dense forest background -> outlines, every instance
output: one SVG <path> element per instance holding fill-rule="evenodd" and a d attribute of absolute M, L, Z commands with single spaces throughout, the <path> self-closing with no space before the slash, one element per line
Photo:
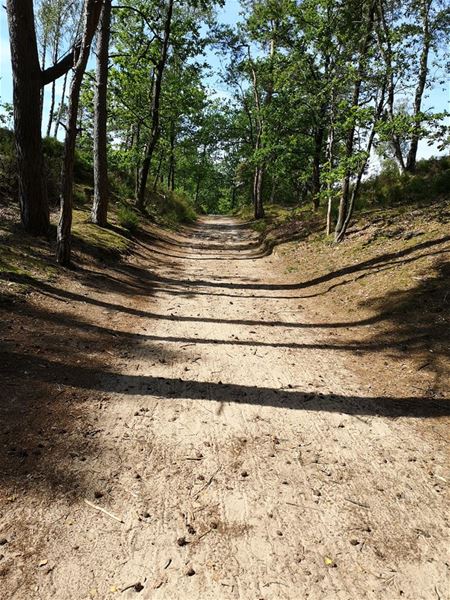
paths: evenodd
<path fill-rule="evenodd" d="M 446 98 L 450 10 L 446 0 L 291 1 L 287 0 L 242 1 L 240 16 L 232 26 L 223 22 L 224 3 L 192 0 L 159 2 L 140 0 L 130 3 L 94 0 L 7 1 L 14 88 L 14 104 L 3 103 L 1 119 L 5 128 L 15 128 L 15 148 L 8 130 L 2 131 L 1 152 L 9 184 L 19 195 L 23 225 L 31 233 L 47 235 L 50 209 L 59 203 L 61 211 L 58 229 L 58 262 L 69 265 L 73 202 L 92 200 L 92 222 L 106 227 L 111 199 L 118 206 L 120 223 L 131 229 L 137 225 L 140 213 L 154 216 L 163 211 L 177 219 L 194 219 L 196 213 L 228 213 L 236 211 L 262 219 L 267 205 L 275 203 L 323 214 L 323 228 L 339 242 L 343 239 L 356 206 L 385 205 L 430 199 L 446 193 L 449 186 L 449 158 L 420 162 L 419 144 L 427 143 L 439 154 L 446 154 L 449 142 L 448 112 L 431 107 L 427 96 Z M 219 82 L 221 92 L 211 89 Z"/>

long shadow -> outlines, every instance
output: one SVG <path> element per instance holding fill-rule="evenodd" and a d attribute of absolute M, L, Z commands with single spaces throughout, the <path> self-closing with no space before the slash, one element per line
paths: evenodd
<path fill-rule="evenodd" d="M 151 246 L 165 244 L 172 247 L 181 249 L 185 251 L 198 250 L 215 252 L 216 251 L 225 251 L 230 252 L 230 250 L 238 252 L 256 249 L 261 246 L 259 237 L 255 237 L 255 234 L 249 232 L 246 236 L 229 234 L 221 228 L 216 230 L 222 234 L 220 235 L 214 234 L 210 235 L 201 228 L 196 231 L 192 226 L 186 232 L 186 240 L 179 239 L 165 235 L 162 231 L 155 234 L 148 231 L 137 234 L 136 239 L 142 244 L 151 244 Z M 203 239 L 204 242 L 198 241 Z"/>
<path fill-rule="evenodd" d="M 96 484 L 90 469 L 91 461 L 105 450 L 97 435 L 103 426 L 92 413 L 92 405 L 104 400 L 99 381 L 112 348 L 119 357 L 130 355 L 136 342 L 131 333 L 121 338 L 115 331 L 93 326 L 78 316 L 62 313 L 68 308 L 65 302 L 52 302 L 51 309 L 44 309 L 17 298 L 11 297 L 0 308 L 0 494 L 14 494 L 18 490 L 31 490 L 38 495 L 50 493 L 54 500 L 64 496 L 67 501 L 84 496 L 92 499 Z M 169 362 L 177 359 L 178 355 L 174 346 L 161 348 L 147 343 L 144 350 L 147 357 L 151 355 L 154 361 Z M 75 379 L 70 376 L 70 364 L 77 364 L 80 368 Z M 10 359 L 16 351 L 26 358 L 17 362 Z M 50 368 L 53 372 L 44 378 L 41 372 Z M 83 365 L 90 365 L 86 372 Z"/>
<path fill-rule="evenodd" d="M 370 397 L 311 393 L 299 391 L 289 391 L 273 388 L 211 382 L 203 382 L 163 377 L 124 375 L 88 367 L 71 364 L 65 365 L 64 378 L 55 368 L 56 362 L 14 352 L 0 352 L 1 365 L 7 366 L 16 365 L 22 369 L 32 370 L 36 380 L 48 383 L 57 383 L 69 386 L 75 385 L 86 389 L 128 395 L 147 395 L 159 397 L 168 401 L 172 398 L 180 398 L 194 400 L 202 399 L 220 402 L 233 402 L 254 405 L 301 410 L 344 413 L 354 415 L 396 417 L 403 416 L 421 418 L 450 416 L 450 399 L 443 399 L 438 401 L 425 397 L 386 397 L 382 396 Z"/>
<path fill-rule="evenodd" d="M 142 234 L 137 238 L 140 245 L 150 251 L 165 257 L 183 260 L 204 261 L 244 261 L 260 259 L 271 255 L 275 247 L 283 243 L 302 240 L 309 234 L 305 230 L 288 233 L 269 240 L 262 236 L 247 235 L 252 240 L 246 243 L 240 242 L 236 243 L 229 239 L 219 244 L 212 244 L 209 240 L 202 244 L 194 244 L 188 239 L 184 242 L 170 238 L 161 233 L 156 235 L 146 232 Z M 167 250 L 179 249 L 181 254 L 173 254 Z M 150 240 L 151 245 L 146 244 L 146 240 Z M 201 249 L 201 253 L 194 251 Z M 191 236 L 189 229 L 187 235 Z"/>
<path fill-rule="evenodd" d="M 384 254 L 362 262 L 347 266 L 337 270 L 303 282 L 283 284 L 227 283 L 204 280 L 193 279 L 184 282 L 184 284 L 194 287 L 198 286 L 203 287 L 217 287 L 234 289 L 239 290 L 267 290 L 271 291 L 284 290 L 298 290 L 318 285 L 339 277 L 386 264 L 394 264 L 402 258 L 419 251 L 448 242 L 450 242 L 450 236 L 446 236 L 438 239 L 429 240 L 403 250 Z M 157 276 L 156 280 L 165 283 L 180 283 L 179 281 Z"/>
<path fill-rule="evenodd" d="M 238 326 L 316 328 L 325 329 L 370 325 L 383 319 L 389 321 L 389 327 L 365 340 L 336 343 L 327 341 L 311 344 L 275 342 L 265 339 L 214 339 L 191 336 L 158 336 L 118 331 L 94 325 L 83 319 L 60 310 L 48 312 L 23 302 L 11 304 L 3 313 L 0 360 L 2 395 L 0 402 L 0 473 L 3 483 L 14 485 L 19 481 L 42 488 L 45 483 L 55 491 L 75 494 L 88 493 L 90 484 L 77 462 L 83 457 L 88 460 L 103 450 L 95 440 L 96 427 L 81 414 L 83 403 L 91 400 L 93 394 L 107 392 L 136 396 L 153 395 L 168 401 L 172 398 L 201 399 L 303 410 L 335 412 L 358 415 L 407 416 L 419 418 L 450 416 L 450 404 L 447 398 L 438 401 L 428 395 L 406 397 L 323 395 L 298 391 L 234 384 L 225 384 L 117 374 L 108 368 L 103 352 L 110 349 L 113 337 L 117 347 L 130 349 L 137 343 L 140 350 L 168 361 L 182 357 L 182 344 L 221 344 L 245 347 L 277 347 L 350 351 L 378 351 L 419 353 L 426 368 L 440 369 L 443 378 L 450 336 L 448 322 L 450 266 L 444 263 L 438 268 L 438 275 L 405 292 L 391 293 L 373 301 L 374 316 L 355 322 L 308 324 L 277 321 L 261 322 L 248 319 L 220 319 L 158 314 L 115 303 L 66 290 L 51 284 L 13 273 L 6 275 L 7 279 L 25 283 L 57 300 L 80 303 L 149 319 L 168 319 L 181 322 L 221 322 Z M 194 297 L 199 294 L 214 295 L 214 288 L 245 290 L 265 289 L 271 290 L 308 287 L 349 274 L 383 268 L 433 255 L 444 254 L 445 249 L 427 254 L 420 252 L 449 240 L 448 236 L 353 265 L 303 283 L 284 286 L 221 282 L 194 282 L 194 291 L 190 291 L 193 282 L 177 278 L 157 277 L 146 269 L 118 262 L 114 263 L 115 275 L 77 271 L 85 284 L 104 292 L 146 296 L 158 293 Z M 7 329 L 12 313 L 20 317 L 16 331 Z M 27 338 L 22 344 L 20 336 L 19 327 L 25 326 Z M 94 358 L 85 353 L 93 348 L 97 351 Z M 266 296 L 272 300 L 283 296 Z M 204 284 L 209 290 L 198 290 Z M 255 297 L 248 293 L 246 299 Z"/>
<path fill-rule="evenodd" d="M 388 311 L 389 328 L 374 333 L 371 337 L 370 343 L 390 348 L 397 343 L 402 351 L 420 358 L 420 368 L 432 371 L 436 377 L 435 385 L 440 388 L 442 383 L 448 388 L 450 368 L 450 262 L 442 262 L 434 265 L 414 287 L 407 290 L 399 291 L 395 290 L 364 304 L 379 314 Z"/>
<path fill-rule="evenodd" d="M 263 321 L 247 319 L 225 319 L 206 317 L 200 317 L 171 314 L 165 315 L 109 302 L 62 289 L 41 281 L 34 280 L 22 275 L 10 274 L 10 280 L 27 284 L 54 298 L 59 298 L 96 306 L 113 311 L 147 319 L 177 322 L 198 323 L 214 323 L 239 326 L 299 329 L 337 329 L 341 328 L 367 326 L 389 318 L 391 312 L 386 312 L 357 321 L 352 321 L 317 323 L 305 323 L 269 320 Z M 251 340 L 224 340 L 189 338 L 174 338 L 168 337 L 163 339 L 169 341 L 190 342 L 212 344 L 260 345 L 286 347 L 296 347 L 292 344 L 262 343 Z M 105 280 L 105 284 L 112 283 L 114 287 L 122 292 L 123 281 L 108 276 L 104 276 L 99 273 L 94 276 Z M 76 325 L 112 334 L 113 331 L 103 327 L 91 325 L 74 321 Z M 22 314 L 36 315 L 38 310 L 36 307 L 29 308 L 21 306 L 16 310 Z M 144 293 L 149 291 L 147 285 L 135 289 L 134 284 L 129 284 L 128 294 L 135 294 L 139 288 Z M 142 334 L 129 334 L 137 339 L 144 338 L 159 341 L 158 336 L 146 336 Z M 61 315 L 49 315 L 42 313 L 39 318 L 54 320 L 59 320 Z M 66 325 L 70 324 L 70 316 L 64 315 Z M 299 344 L 298 347 L 313 347 Z M 337 348 L 330 344 L 329 348 Z M 125 331 L 122 335 L 126 335 Z"/>

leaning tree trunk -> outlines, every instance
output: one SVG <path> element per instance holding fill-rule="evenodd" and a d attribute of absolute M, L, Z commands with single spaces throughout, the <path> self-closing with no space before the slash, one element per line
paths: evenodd
<path fill-rule="evenodd" d="M 57 262 L 63 266 L 71 266 L 71 236 L 73 193 L 73 181 L 75 146 L 77 131 L 77 122 L 80 92 L 82 81 L 89 55 L 91 44 L 98 22 L 103 0 L 86 0 L 84 7 L 84 22 L 82 43 L 74 69 L 69 93 L 68 108 L 68 115 L 64 148 L 62 174 L 60 204 L 60 218 L 57 230 L 57 245 L 56 254 Z"/>
<path fill-rule="evenodd" d="M 18 167 L 19 197 L 22 223 L 27 232 L 38 235 L 47 235 L 49 224 L 49 211 L 46 187 L 44 178 L 41 129 L 41 99 L 42 73 L 39 63 L 34 21 L 33 4 L 32 0 L 7 0 L 7 7 L 10 41 L 13 82 L 14 125 Z"/>
<path fill-rule="evenodd" d="M 349 200 L 349 204 L 343 225 L 340 230 L 335 239 L 336 242 L 341 242 L 345 235 L 352 216 L 356 199 L 358 195 L 362 179 L 372 148 L 375 137 L 377 123 L 381 117 L 383 111 L 386 89 L 386 85 L 384 85 L 381 91 L 379 100 L 377 106 L 372 127 L 367 144 L 364 160 L 361 163 L 352 188 Z"/>
<path fill-rule="evenodd" d="M 47 128 L 46 133 L 46 137 L 49 137 L 51 134 L 51 129 L 54 117 L 55 108 L 56 80 L 54 80 L 52 83 L 50 108 L 49 111 Z M 57 37 L 54 42 L 53 63 L 56 63 L 58 57 L 59 47 L 59 30 L 57 34 Z M 58 30 L 60 27 L 60 21 L 61 15 L 59 15 L 57 24 Z"/>
<path fill-rule="evenodd" d="M 64 76 L 61 97 L 56 118 L 54 130 L 54 138 L 57 138 L 60 124 L 63 114 L 65 100 L 68 74 L 67 72 Z"/>
<path fill-rule="evenodd" d="M 108 70 L 108 60 L 111 14 L 111 0 L 105 0 L 100 19 L 98 31 L 97 46 L 96 81 L 94 103 L 94 199 L 91 216 L 92 222 L 102 227 L 107 225 L 108 198 L 109 194 L 107 151 L 107 92 Z"/>

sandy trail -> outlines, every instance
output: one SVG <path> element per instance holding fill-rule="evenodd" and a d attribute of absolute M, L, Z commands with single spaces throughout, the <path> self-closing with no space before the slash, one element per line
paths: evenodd
<path fill-rule="evenodd" d="M 80 387 L 98 394 L 88 419 L 95 433 L 96 454 L 77 468 L 82 490 L 74 501 L 56 506 L 24 500 L 20 514 L 30 521 L 30 533 L 48 527 L 37 552 L 52 569 L 33 575 L 32 583 L 17 587 L 13 598 L 138 598 L 177 600 L 230 599 L 253 600 L 310 599 L 331 600 L 408 598 L 412 600 L 448 598 L 449 581 L 448 530 L 446 503 L 445 442 L 420 434 L 420 419 L 427 419 L 427 412 L 416 399 L 377 395 L 348 368 L 343 350 L 336 348 L 327 328 L 312 321 L 315 298 L 299 300 L 299 292 L 285 277 L 281 255 L 264 256 L 251 230 L 231 219 L 210 217 L 184 233 L 156 243 L 141 244 L 135 267 L 141 275 L 139 295 L 124 288 L 113 297 L 97 292 L 104 304 L 89 315 L 94 326 L 116 332 L 111 341 L 111 354 L 121 355 L 114 366 L 99 375 L 94 365 L 77 380 Z M 83 502 L 85 498 L 121 519 L 123 523 Z M 77 372 L 68 370 L 68 377 L 77 378 Z"/>

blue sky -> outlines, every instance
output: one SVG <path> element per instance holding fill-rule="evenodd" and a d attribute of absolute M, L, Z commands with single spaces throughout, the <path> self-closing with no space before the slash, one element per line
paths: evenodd
<path fill-rule="evenodd" d="M 0 102 L 12 102 L 12 84 L 7 23 L 5 8 L 1 2 L 0 7 Z M 424 108 L 440 111 L 450 109 L 450 89 L 447 84 L 444 88 L 438 87 L 430 91 L 424 101 Z M 231 25 L 237 22 L 241 8 L 238 0 L 226 0 L 224 7 L 218 10 L 218 17 L 220 22 Z M 228 93 L 225 85 L 218 80 L 217 75 L 207 78 L 207 85 L 211 88 L 211 93 L 220 97 L 226 97 Z M 210 50 L 205 58 L 214 70 L 219 71 L 222 66 L 222 59 Z M 420 143 L 419 153 L 421 157 L 427 157 L 437 153 L 435 147 L 428 147 L 425 141 Z M 44 102 L 44 111 L 43 128 L 47 127 L 45 116 L 48 112 L 49 98 L 49 87 Z M 62 78 L 57 82 L 56 91 L 56 97 L 59 102 L 62 85 Z"/>

